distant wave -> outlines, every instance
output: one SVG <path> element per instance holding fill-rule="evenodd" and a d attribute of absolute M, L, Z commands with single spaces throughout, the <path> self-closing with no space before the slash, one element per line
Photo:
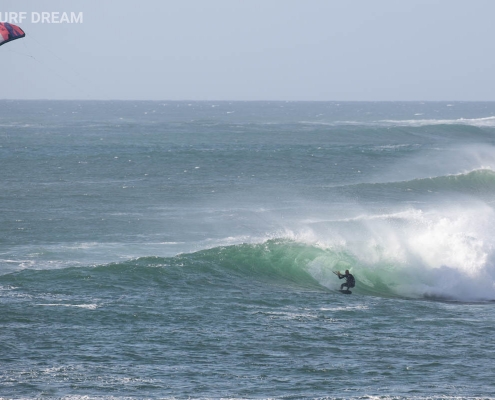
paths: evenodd
<path fill-rule="evenodd" d="M 455 119 L 427 119 L 395 120 L 382 120 L 377 122 L 380 123 L 392 125 L 397 126 L 409 126 L 418 127 L 430 125 L 467 125 L 479 127 L 495 127 L 495 117 L 486 117 L 484 118 L 479 118 L 467 119 L 463 118 Z"/>
<path fill-rule="evenodd" d="M 383 126 L 394 127 L 392 126 L 409 127 L 420 127 L 436 125 L 457 125 L 472 126 L 482 128 L 486 127 L 490 128 L 495 127 L 495 116 L 479 118 L 438 119 L 417 119 L 395 120 L 385 119 L 387 120 L 363 121 L 346 120 L 340 121 L 300 121 L 299 123 L 307 125 L 338 126 L 346 125 L 351 126 L 373 126 L 378 127 Z"/>
<path fill-rule="evenodd" d="M 405 181 L 377 183 L 364 183 L 348 185 L 348 188 L 372 188 L 380 190 L 393 189 L 404 191 L 427 192 L 435 192 L 440 191 L 447 192 L 452 191 L 471 194 L 491 193 L 495 192 L 495 170 L 481 168 L 468 172 L 457 174 L 427 178 L 421 178 Z"/>

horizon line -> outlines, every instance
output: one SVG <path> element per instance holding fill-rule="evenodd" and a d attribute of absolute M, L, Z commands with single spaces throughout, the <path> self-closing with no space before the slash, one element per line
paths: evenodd
<path fill-rule="evenodd" d="M 323 103 L 323 102 L 344 103 L 358 102 L 363 103 L 384 103 L 388 102 L 391 103 L 395 102 L 410 103 L 414 102 L 417 103 L 438 103 L 442 102 L 463 103 L 486 103 L 495 102 L 495 100 L 278 100 L 274 99 L 270 100 L 230 100 L 208 99 L 197 100 L 189 99 L 184 99 L 180 100 L 174 99 L 85 99 L 79 98 L 61 99 L 39 98 L 30 99 L 30 98 L 21 99 L 9 98 L 0 99 L 0 101 L 99 101 L 103 102 L 110 101 L 133 102 L 137 101 L 150 102 L 282 102 L 286 103 L 297 102 L 308 102 L 306 103 L 314 102 L 314 103 L 318 102 Z"/>

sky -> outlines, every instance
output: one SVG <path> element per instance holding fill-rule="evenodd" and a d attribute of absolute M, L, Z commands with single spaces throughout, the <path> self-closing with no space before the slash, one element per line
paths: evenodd
<path fill-rule="evenodd" d="M 495 53 L 493 44 L 495 37 L 495 0 L 156 0 L 0 0 L 0 20 L 4 21 L 7 14 L 26 12 L 26 19 L 17 24 L 26 32 L 26 37 L 0 46 L 1 80 L 0 99 L 197 100 L 372 101 L 495 101 Z M 42 13 L 82 13 L 82 21 L 77 23 L 36 22 L 31 19 Z"/>

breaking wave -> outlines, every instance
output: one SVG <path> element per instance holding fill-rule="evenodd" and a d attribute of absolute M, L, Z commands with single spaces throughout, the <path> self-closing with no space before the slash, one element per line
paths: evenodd
<path fill-rule="evenodd" d="M 334 275 L 332 271 L 349 269 L 356 277 L 357 284 L 353 291 L 356 295 L 369 295 L 382 297 L 421 298 L 460 301 L 495 301 L 495 275 L 493 245 L 485 243 L 469 227 L 469 215 L 450 219 L 446 217 L 437 218 L 418 211 L 411 211 L 406 213 L 370 218 L 363 217 L 350 222 L 360 229 L 368 229 L 368 239 L 348 243 L 343 237 L 340 244 L 309 243 L 287 239 L 276 239 L 257 244 L 242 244 L 225 246 L 169 257 L 144 257 L 124 262 L 101 265 L 94 267 L 78 267 L 50 270 L 25 270 L 1 276 L 0 285 L 3 292 L 35 283 L 50 286 L 70 286 L 74 291 L 83 286 L 93 292 L 108 286 L 125 287 L 126 292 L 157 285 L 164 290 L 169 287 L 193 290 L 196 285 L 211 285 L 220 291 L 224 287 L 245 289 L 246 285 L 265 285 L 293 290 L 337 290 L 342 282 Z"/>

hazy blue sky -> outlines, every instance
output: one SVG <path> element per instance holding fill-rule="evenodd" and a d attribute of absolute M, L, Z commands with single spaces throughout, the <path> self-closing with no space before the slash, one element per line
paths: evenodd
<path fill-rule="evenodd" d="M 489 0 L 162 0 L 76 0 L 66 1 L 44 0 L 1 0 L 0 7 L 3 19 L 6 12 L 26 12 L 29 18 L 20 25 L 28 37 L 0 47 L 2 78 L 0 98 L 200 100 L 495 100 L 495 1 Z M 83 24 L 35 24 L 30 21 L 33 12 L 65 12 L 83 12 Z"/>

